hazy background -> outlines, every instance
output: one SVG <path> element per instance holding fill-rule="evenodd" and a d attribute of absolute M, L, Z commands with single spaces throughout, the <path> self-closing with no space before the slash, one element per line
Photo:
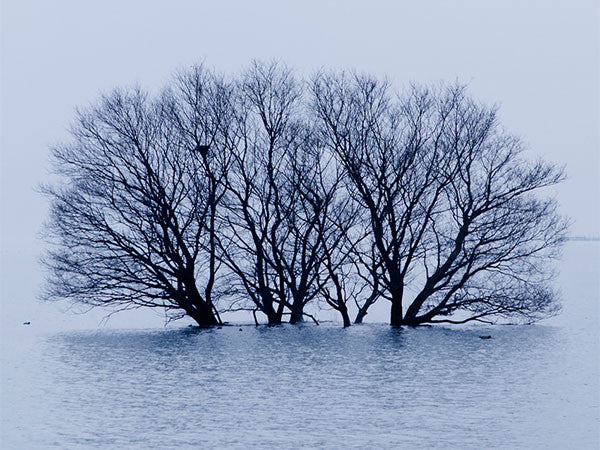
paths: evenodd
<path fill-rule="evenodd" d="M 411 81 L 457 80 L 469 83 L 471 93 L 480 100 L 501 103 L 501 120 L 509 130 L 524 137 L 530 146 L 530 155 L 565 164 L 569 179 L 555 191 L 563 212 L 573 218 L 572 235 L 599 235 L 599 218 L 599 2 L 595 1 L 374 1 L 305 1 L 301 2 L 261 1 L 107 1 L 97 2 L 4 0 L 1 4 L 1 207 L 0 326 L 14 326 L 26 321 L 52 328 L 97 326 L 103 314 L 102 310 L 78 317 L 60 312 L 68 305 L 45 304 L 35 300 L 44 277 L 38 261 L 44 245 L 39 237 L 47 211 L 47 201 L 36 192 L 36 185 L 48 179 L 48 147 L 67 138 L 66 130 L 76 106 L 94 101 L 100 93 L 117 86 L 138 84 L 150 89 L 160 88 L 176 69 L 204 60 L 208 65 L 229 73 L 243 70 L 252 58 L 281 59 L 304 73 L 323 67 L 351 68 L 389 76 L 399 87 Z M 577 276 L 598 276 L 598 252 L 596 248 L 591 264 L 574 258 L 562 288 L 568 301 L 570 284 L 578 284 Z M 112 318 L 110 326 L 149 326 L 163 324 L 160 316 L 139 311 Z M 386 307 L 368 317 L 373 320 L 387 321 Z M 577 264 L 586 264 L 587 272 L 577 271 Z M 593 285 L 597 296 L 598 280 Z"/>

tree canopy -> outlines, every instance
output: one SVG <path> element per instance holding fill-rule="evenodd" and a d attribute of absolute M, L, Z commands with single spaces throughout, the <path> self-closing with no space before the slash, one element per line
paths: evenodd
<path fill-rule="evenodd" d="M 476 102 L 460 84 L 412 85 L 398 94 L 388 82 L 364 74 L 323 71 L 303 81 L 281 63 L 255 63 L 239 77 L 225 77 L 200 65 L 179 73 L 158 95 L 152 96 L 139 88 L 114 90 L 92 106 L 78 110 L 70 141 L 51 150 L 55 169 L 60 181 L 44 188 L 52 203 L 47 229 L 49 247 L 44 262 L 48 270 L 46 297 L 115 308 L 159 307 L 173 319 L 188 315 L 200 325 L 219 324 L 223 312 L 241 310 L 251 311 L 258 324 L 263 316 L 270 325 L 314 319 L 321 308 L 339 310 L 344 326 L 361 322 L 374 302 L 389 302 L 391 325 L 507 320 L 532 322 L 556 313 L 559 303 L 551 285 L 553 259 L 559 254 L 567 224 L 545 189 L 563 180 L 563 170 L 550 162 L 526 160 L 523 140 L 501 128 L 495 107 Z"/>

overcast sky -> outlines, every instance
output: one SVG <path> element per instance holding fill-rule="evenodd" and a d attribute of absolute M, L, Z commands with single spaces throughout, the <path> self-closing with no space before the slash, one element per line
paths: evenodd
<path fill-rule="evenodd" d="M 1 14 L 1 265 L 0 270 L 2 322 L 14 322 L 29 317 L 46 317 L 50 320 L 68 320 L 34 300 L 43 279 L 38 260 L 44 245 L 39 236 L 47 211 L 47 201 L 36 192 L 36 186 L 48 178 L 48 147 L 67 138 L 66 130 L 76 106 L 94 101 L 102 91 L 137 83 L 150 89 L 161 87 L 176 69 L 201 61 L 222 71 L 239 72 L 253 59 L 281 59 L 300 71 L 310 72 L 321 67 L 352 68 L 388 76 L 400 87 L 410 81 L 458 80 L 469 83 L 471 93 L 478 99 L 501 104 L 501 119 L 507 129 L 523 137 L 530 147 L 530 155 L 565 164 L 569 179 L 555 190 L 563 212 L 573 218 L 572 235 L 599 235 L 599 174 L 600 168 L 599 13 L 597 1 L 508 1 L 325 1 L 284 2 L 280 1 L 127 1 L 3 0 Z"/>

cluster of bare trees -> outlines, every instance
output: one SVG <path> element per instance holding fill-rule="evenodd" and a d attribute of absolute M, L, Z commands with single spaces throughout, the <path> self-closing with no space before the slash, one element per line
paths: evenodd
<path fill-rule="evenodd" d="M 392 326 L 441 322 L 494 321 L 501 317 L 531 322 L 555 313 L 558 304 L 547 282 L 552 274 L 548 264 L 560 248 L 566 225 L 553 200 L 540 196 L 544 189 L 561 181 L 563 172 L 551 163 L 525 161 L 522 142 L 499 127 L 495 110 L 470 99 L 463 86 L 412 87 L 397 96 L 386 82 L 364 75 L 320 72 L 309 81 L 300 81 L 283 65 L 254 63 L 240 78 L 230 79 L 198 66 L 179 74 L 161 94 L 151 97 L 139 89 L 115 90 L 96 105 L 77 112 L 70 143 L 53 149 L 53 161 L 63 182 L 44 188 L 52 201 L 48 232 L 50 248 L 44 261 L 49 270 L 47 296 L 118 308 L 160 307 L 175 318 L 188 315 L 201 325 L 219 324 L 224 311 L 246 310 L 270 325 L 301 322 L 323 307 L 338 310 L 345 326 L 361 322 L 375 301 L 390 301 Z"/>

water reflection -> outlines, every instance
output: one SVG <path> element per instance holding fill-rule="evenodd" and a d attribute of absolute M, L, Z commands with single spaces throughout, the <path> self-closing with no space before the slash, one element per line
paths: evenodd
<path fill-rule="evenodd" d="M 9 445 L 27 443 L 28 448 L 56 446 L 66 448 L 111 447 L 115 448 L 280 447 L 291 448 L 309 447 L 350 448 L 405 446 L 411 448 L 523 448 L 564 447 L 593 448 L 597 443 L 598 410 L 597 371 L 592 362 L 582 371 L 582 348 L 564 329 L 543 326 L 454 329 L 439 327 L 397 330 L 384 325 L 367 325 L 348 328 L 305 325 L 275 327 L 231 326 L 209 329 L 188 328 L 163 330 L 76 332 L 46 336 L 27 349 L 29 359 L 9 371 L 14 388 L 2 394 L 10 403 L 11 431 L 3 431 Z M 478 338 L 490 334 L 492 339 Z"/>

